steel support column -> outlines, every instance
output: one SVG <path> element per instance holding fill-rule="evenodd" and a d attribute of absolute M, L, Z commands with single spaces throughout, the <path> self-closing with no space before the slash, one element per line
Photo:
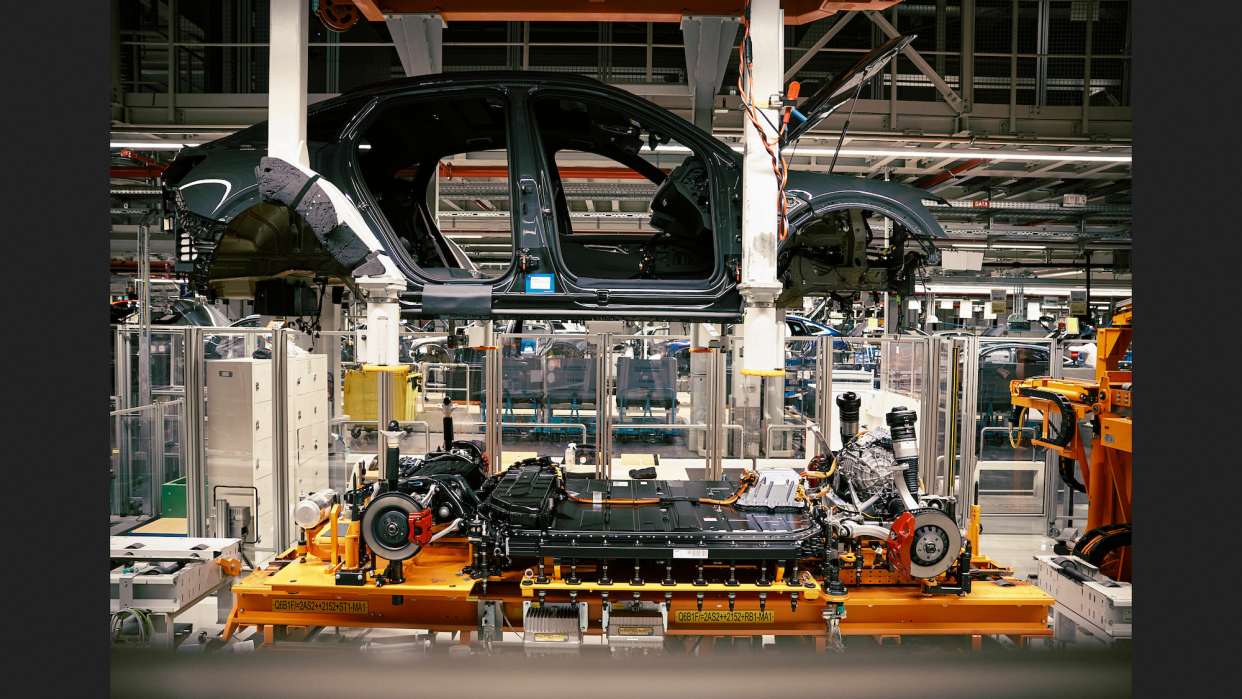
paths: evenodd
<path fill-rule="evenodd" d="M 975 0 L 962 0 L 961 11 L 962 24 L 961 29 L 960 81 L 959 88 L 962 100 L 962 114 L 959 120 L 959 133 L 970 130 L 969 117 L 973 109 L 973 98 L 975 67 L 974 63 L 975 55 L 975 29 L 976 7 Z"/>
<path fill-rule="evenodd" d="M 291 475 L 288 438 L 289 427 L 288 364 L 288 328 L 275 328 L 272 332 L 271 360 L 272 364 L 271 378 L 272 386 L 272 448 L 273 452 L 272 487 L 275 503 L 273 509 L 274 523 L 275 550 L 279 553 L 292 543 L 292 530 L 290 518 L 292 507 L 290 495 L 291 482 L 295 482 Z"/>
<path fill-rule="evenodd" d="M 272 0 L 270 8 L 271 22 L 269 58 L 268 122 L 268 154 L 308 168 L 309 162 L 306 140 L 309 0 Z"/>
<path fill-rule="evenodd" d="M 205 407 L 205 373 L 203 328 L 198 326 L 186 326 L 184 331 L 185 341 L 185 393 L 183 446 L 184 464 L 183 468 L 187 483 L 185 500 L 187 524 L 187 537 L 206 537 L 206 488 L 205 473 L 206 461 L 204 433 Z"/>
<path fill-rule="evenodd" d="M 1086 136 L 1089 132 L 1090 116 L 1091 83 L 1093 19 L 1096 4 L 1095 0 L 1089 0 L 1086 3 L 1084 61 L 1083 96 L 1081 133 Z"/>

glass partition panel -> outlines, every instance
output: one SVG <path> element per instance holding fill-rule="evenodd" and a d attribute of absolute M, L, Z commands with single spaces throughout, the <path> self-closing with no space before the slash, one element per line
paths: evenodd
<path fill-rule="evenodd" d="M 399 440 L 401 453 L 406 456 L 421 456 L 443 446 L 442 404 L 446 395 L 454 405 L 457 439 L 475 439 L 482 427 L 470 423 L 481 422 L 479 407 L 483 377 L 483 351 L 449 347 L 447 332 L 401 332 L 399 340 L 399 360 L 409 370 L 394 383 L 393 414 L 405 433 Z M 333 404 L 332 432 L 333 448 L 341 457 L 333 457 L 332 486 L 346 488 L 351 471 L 361 459 L 368 465 L 378 453 L 376 374 L 363 371 L 361 358 L 365 334 L 364 330 L 320 334 L 332 337 L 330 347 L 339 349 L 340 409 Z M 338 377 L 334 376 L 332 384 L 335 396 Z"/>
<path fill-rule="evenodd" d="M 568 457 L 575 468 L 595 467 L 599 421 L 600 394 L 597 372 L 599 346 L 584 334 L 554 333 L 503 333 L 498 335 L 500 370 L 500 386 L 483 394 L 484 408 L 490 399 L 498 400 L 501 436 L 499 460 L 494 462 L 500 471 L 522 459 L 537 456 Z"/>
<path fill-rule="evenodd" d="M 979 443 L 983 445 L 982 430 L 989 427 L 1006 427 L 1013 424 L 1012 405 L 1010 399 L 1010 385 L 1012 381 L 1051 375 L 1050 359 L 1054 354 L 1052 340 L 1025 339 L 1021 342 L 1008 341 L 992 341 L 980 339 L 978 354 L 978 395 L 976 404 L 978 419 L 977 432 L 980 436 Z M 987 439 L 995 443 L 1000 442 L 1003 436 L 993 431 L 988 433 Z"/>
<path fill-rule="evenodd" d="M 163 429 L 163 471 L 156 480 L 161 485 L 175 482 L 185 477 L 184 464 L 184 413 L 185 404 L 184 399 L 178 399 L 161 402 Z"/>
<path fill-rule="evenodd" d="M 606 426 L 610 435 L 611 467 L 614 473 L 625 473 L 632 469 L 655 465 L 657 460 L 662 465 L 687 469 L 687 478 L 700 477 L 707 465 L 708 375 L 710 362 L 706 353 L 690 353 L 688 335 L 667 333 L 660 327 L 661 332 L 644 335 L 614 336 L 607 350 L 608 422 Z"/>
<path fill-rule="evenodd" d="M 816 420 L 818 379 L 819 375 L 818 349 L 821 339 L 813 337 L 790 337 L 785 339 L 785 376 L 765 378 L 765 382 L 781 384 L 782 402 L 770 401 L 764 413 L 762 458 L 770 460 L 793 460 L 797 463 L 760 463 L 756 465 L 795 466 L 801 467 L 816 452 L 815 437 L 806 430 L 807 422 Z M 765 398 L 773 390 L 765 388 Z"/>
<path fill-rule="evenodd" d="M 884 357 L 882 375 L 882 388 L 889 392 L 917 400 L 921 398 L 926 351 L 926 340 L 889 340 L 884 343 Z"/>
<path fill-rule="evenodd" d="M 160 517 L 161 509 L 159 485 L 156 481 L 163 475 L 162 454 L 164 430 L 158 428 L 162 421 L 160 405 L 150 405 L 110 412 L 111 446 L 110 481 L 110 535 L 116 536 L 128 533 Z"/>
<path fill-rule="evenodd" d="M 878 338 L 833 337 L 833 360 L 831 390 L 831 419 L 826 426 L 825 435 L 834 451 L 841 448 L 840 423 L 836 400 L 845 393 L 855 393 L 862 401 L 859 430 L 883 426 L 882 414 L 876 412 L 883 410 L 881 387 L 885 354 L 884 347 L 889 341 Z"/>
<path fill-rule="evenodd" d="M 1014 514 L 1037 515 L 1044 512 L 1044 472 L 1046 461 L 1046 448 L 1032 443 L 1032 438 L 1038 437 L 1039 423 L 1031 421 L 1029 417 L 1022 425 L 1005 428 L 984 427 L 980 444 L 980 454 L 976 466 L 978 477 L 980 510 L 982 514 Z"/>

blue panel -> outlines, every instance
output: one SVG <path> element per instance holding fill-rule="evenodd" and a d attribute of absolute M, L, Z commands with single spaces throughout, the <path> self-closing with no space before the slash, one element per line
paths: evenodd
<path fill-rule="evenodd" d="M 551 274 L 529 274 L 526 278 L 526 292 L 534 294 L 537 293 L 555 293 L 555 275 Z"/>

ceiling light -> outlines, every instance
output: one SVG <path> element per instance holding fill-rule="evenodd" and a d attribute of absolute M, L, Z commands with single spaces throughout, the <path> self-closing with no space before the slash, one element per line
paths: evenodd
<path fill-rule="evenodd" d="M 1085 153 L 1055 152 L 1025 152 L 996 150 L 987 152 L 985 160 L 1036 160 L 1078 162 L 1105 162 L 1128 163 L 1132 162 L 1132 155 L 1093 155 Z M 843 156 L 871 156 L 924 157 L 932 159 L 955 158 L 964 158 L 968 155 L 958 151 L 922 148 L 916 150 L 842 147 L 839 154 Z M 785 149 L 800 155 L 815 156 L 821 155 L 830 156 L 836 152 L 836 148 L 800 148 L 795 144 Z M 658 145 L 655 152 L 682 153 L 691 153 L 691 149 L 684 145 Z M 739 144 L 730 146 L 736 152 L 744 152 L 744 145 Z M 970 153 L 971 158 L 982 154 Z"/>
<path fill-rule="evenodd" d="M 1044 278 L 1066 276 L 1070 276 L 1084 273 L 1084 270 L 1073 270 L 1071 271 L 1054 273 L 1050 274 L 1043 274 L 1039 275 L 1038 274 L 1039 278 Z"/>
<path fill-rule="evenodd" d="M 196 147 L 203 144 L 197 143 L 189 143 L 178 141 L 143 141 L 141 142 L 110 142 L 109 147 L 113 149 L 118 149 L 123 148 L 148 151 L 155 150 L 179 150 L 183 147 Z"/>

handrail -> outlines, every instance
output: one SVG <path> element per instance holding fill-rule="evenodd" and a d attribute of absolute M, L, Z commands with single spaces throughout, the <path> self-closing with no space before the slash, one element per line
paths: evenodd
<path fill-rule="evenodd" d="M 800 424 L 795 423 L 779 424 L 769 424 L 765 431 L 765 442 L 768 450 L 766 450 L 770 458 L 771 450 L 771 434 L 773 429 L 786 430 L 808 430 L 813 425 L 818 424 L 814 422 L 808 422 Z"/>

